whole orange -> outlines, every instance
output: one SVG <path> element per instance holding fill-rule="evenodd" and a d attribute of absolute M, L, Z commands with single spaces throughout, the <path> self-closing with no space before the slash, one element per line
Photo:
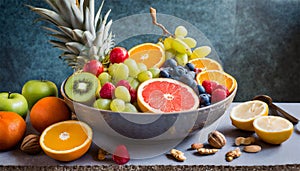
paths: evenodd
<path fill-rule="evenodd" d="M 47 97 L 40 99 L 32 108 L 30 114 L 30 121 L 32 125 L 38 132 L 42 133 L 44 129 L 53 124 L 58 122 L 67 120 L 71 119 L 71 112 L 66 103 L 61 99 L 57 97 Z"/>
<path fill-rule="evenodd" d="M 14 112 L 4 111 L 0 111 L 0 151 L 4 150 L 8 150 L 16 145 L 22 138 L 26 130 L 26 123 L 22 117 L 16 113 Z"/>

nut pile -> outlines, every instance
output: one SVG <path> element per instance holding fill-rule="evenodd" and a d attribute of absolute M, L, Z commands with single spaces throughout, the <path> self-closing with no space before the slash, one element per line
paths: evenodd
<path fill-rule="evenodd" d="M 226 140 L 225 136 L 220 132 L 215 130 L 208 134 L 207 144 L 199 143 L 192 143 L 190 149 L 195 150 L 196 150 L 199 155 L 213 155 L 220 151 L 225 146 L 227 141 Z M 244 146 L 243 151 L 249 153 L 256 153 L 261 151 L 262 150 L 261 146 L 255 144 L 256 140 L 256 138 L 252 136 L 248 137 L 237 137 L 234 142 L 234 144 L 236 147 L 235 149 L 228 151 L 225 155 L 225 160 L 229 162 L 234 161 L 232 160 L 236 159 L 241 156 L 242 152 L 241 151 L 240 146 Z M 170 153 L 174 158 L 177 161 L 184 161 L 187 159 L 182 151 L 175 149 L 171 149 Z"/>

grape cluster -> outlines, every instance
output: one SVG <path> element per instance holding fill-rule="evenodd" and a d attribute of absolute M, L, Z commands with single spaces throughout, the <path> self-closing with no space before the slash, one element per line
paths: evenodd
<path fill-rule="evenodd" d="M 188 63 L 189 60 L 197 58 L 201 58 L 205 57 L 209 55 L 212 49 L 208 46 L 201 46 L 196 48 L 197 44 L 196 40 L 190 37 L 187 37 L 188 32 L 186 28 L 183 26 L 179 26 L 175 28 L 174 37 L 171 36 L 166 38 L 163 40 L 163 44 L 159 44 L 164 47 L 165 51 L 165 55 L 166 59 L 173 58 L 176 60 L 179 65 L 184 66 Z"/>
<path fill-rule="evenodd" d="M 175 59 L 171 58 L 169 59 L 167 59 L 162 66 L 159 76 L 162 78 L 169 78 L 177 80 L 182 82 L 189 86 L 198 94 L 199 94 L 198 88 L 197 87 L 197 83 L 195 79 L 196 74 L 194 71 L 195 66 L 191 63 L 188 63 L 184 66 L 178 65 Z"/>
<path fill-rule="evenodd" d="M 95 101 L 94 107 L 106 110 L 111 110 L 117 112 L 138 112 L 136 104 L 137 96 L 137 89 L 140 84 L 141 83 L 147 80 L 159 77 L 160 69 L 155 67 L 147 69 L 146 65 L 142 63 L 136 63 L 136 61 L 132 59 L 128 58 L 123 62 L 110 64 L 110 65 L 107 71 L 101 73 L 98 77 L 102 86 L 100 90 L 100 98 Z"/>

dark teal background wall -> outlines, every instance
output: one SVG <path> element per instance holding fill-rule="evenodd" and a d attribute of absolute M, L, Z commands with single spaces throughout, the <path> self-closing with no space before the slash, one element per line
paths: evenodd
<path fill-rule="evenodd" d="M 237 79 L 239 86 L 235 101 L 242 101 L 249 100 L 256 94 L 267 94 L 274 98 L 274 101 L 295 102 L 300 102 L 300 90 L 299 86 L 300 80 L 300 0 L 183 0 L 147 0 L 143 1 L 137 0 L 106 0 L 104 11 L 112 8 L 111 19 L 115 20 L 133 14 L 148 13 L 149 7 L 153 6 L 160 13 L 173 15 L 191 23 L 204 33 L 210 41 L 217 52 L 223 64 L 225 70 Z M 50 38 L 40 26 L 48 24 L 41 22 L 35 23 L 33 22 L 38 16 L 29 10 L 24 4 L 43 7 L 47 6 L 43 0 L 0 0 L 0 48 L 0 91 L 20 92 L 23 85 L 27 80 L 44 78 L 53 81 L 59 86 L 64 79 L 72 73 L 72 69 L 68 68 L 58 57 L 61 52 L 53 47 L 47 42 Z M 101 3 L 97 0 L 96 7 Z"/>

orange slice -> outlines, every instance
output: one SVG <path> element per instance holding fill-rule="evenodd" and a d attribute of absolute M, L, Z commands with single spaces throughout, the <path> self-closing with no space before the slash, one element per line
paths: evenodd
<path fill-rule="evenodd" d="M 156 78 L 145 81 L 141 84 L 138 89 L 137 95 L 139 108 L 144 112 L 158 113 L 165 112 L 178 112 L 183 111 L 194 110 L 198 108 L 199 104 L 199 99 L 197 95 L 192 88 L 181 82 L 172 79 L 164 78 Z"/>
<path fill-rule="evenodd" d="M 162 47 L 156 44 L 150 43 L 143 43 L 132 48 L 128 51 L 129 55 L 129 57 L 133 59 L 138 63 L 144 63 L 147 67 L 148 69 L 154 67 L 159 67 L 164 63 L 165 59 L 164 51 Z"/>
<path fill-rule="evenodd" d="M 228 89 L 229 93 L 233 92 L 236 87 L 237 87 L 237 83 L 235 79 L 235 78 L 228 74 L 222 71 L 216 70 L 206 70 L 208 71 L 204 71 L 197 74 L 196 79 L 197 83 L 201 85 L 204 80 L 208 80 L 217 82 L 219 84 L 226 86 Z"/>
<path fill-rule="evenodd" d="M 49 156 L 54 159 L 61 161 L 71 161 L 79 158 L 87 152 L 91 144 L 92 140 L 92 129 L 88 125 L 83 122 L 79 121 L 70 120 L 56 123 L 46 128 L 41 135 L 40 140 L 40 144 L 44 152 Z"/>
<path fill-rule="evenodd" d="M 284 118 L 277 116 L 264 116 L 258 118 L 254 120 L 253 124 L 255 131 L 255 132 L 259 137 L 259 138 L 268 143 L 273 144 L 280 144 L 289 139 L 293 132 L 293 125 L 291 122 Z"/>
<path fill-rule="evenodd" d="M 211 70 L 218 70 L 223 71 L 223 69 L 219 62 L 216 61 L 212 59 L 208 58 L 198 58 L 196 59 L 190 60 L 189 62 L 193 64 L 194 64 L 195 68 L 198 68 L 202 70 L 200 71 Z"/>
<path fill-rule="evenodd" d="M 254 131 L 253 122 L 256 118 L 263 116 L 267 116 L 269 112 L 269 110 L 268 105 L 264 102 L 256 100 L 252 100 L 254 101 L 249 101 L 241 103 L 231 109 L 230 118 L 232 122 L 232 125 L 242 130 L 249 131 Z"/>

